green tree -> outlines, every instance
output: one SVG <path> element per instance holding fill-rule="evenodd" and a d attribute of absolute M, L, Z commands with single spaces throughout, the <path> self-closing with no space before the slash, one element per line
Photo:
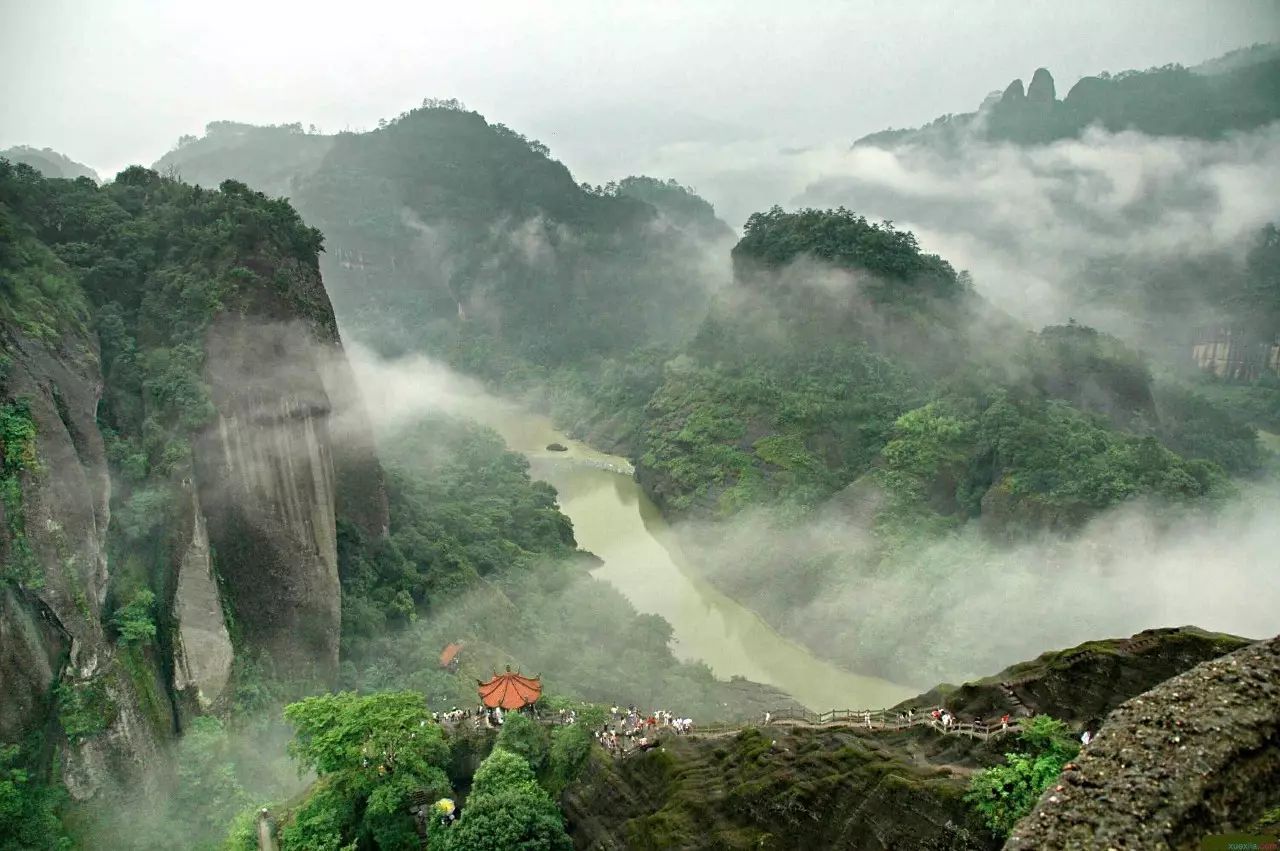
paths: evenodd
<path fill-rule="evenodd" d="M 448 762 L 448 750 L 439 727 L 431 722 L 420 695 L 413 692 L 387 692 L 364 696 L 347 692 L 308 698 L 285 707 L 285 717 L 297 730 L 288 750 L 298 761 L 300 771 L 314 770 L 320 778 L 281 835 L 284 849 L 342 848 L 353 841 L 383 849 L 417 849 L 418 839 L 408 808 L 410 796 L 420 792 L 434 798 L 450 794 L 451 788 L 444 769 Z"/>
<path fill-rule="evenodd" d="M 65 797 L 60 787 L 52 787 L 45 784 L 31 771 L 21 749 L 16 746 L 0 746 L 0 851 L 59 851 L 72 848 L 72 842 L 66 835 L 58 815 L 58 810 Z"/>
<path fill-rule="evenodd" d="M 549 745 L 547 732 L 542 726 L 525 715 L 517 713 L 509 713 L 505 717 L 504 723 L 497 739 L 496 746 L 503 748 L 523 758 L 536 773 L 540 773 L 546 764 Z"/>
<path fill-rule="evenodd" d="M 111 621 L 117 632 L 119 643 L 126 644 L 149 641 L 155 638 L 156 627 L 153 615 L 155 595 L 149 589 L 142 589 L 135 593 L 128 603 L 116 610 Z"/>
<path fill-rule="evenodd" d="M 972 779 L 966 798 L 980 814 L 987 825 L 998 834 L 1007 835 L 1018 821 L 1029 813 L 1044 792 L 1059 776 L 1065 764 L 1077 755 L 1079 749 L 1065 723 L 1044 714 L 1031 719 L 1017 734 L 1022 751 L 1005 753 L 1005 763 L 983 770 Z"/>
<path fill-rule="evenodd" d="M 559 727 L 552 731 L 546 785 L 552 794 L 557 795 L 576 778 L 589 757 L 594 740 L 593 729 L 600 726 L 606 717 L 602 710 L 594 711 L 584 710 L 576 723 Z"/>
<path fill-rule="evenodd" d="M 476 773 L 472 790 L 466 801 L 460 821 L 449 832 L 448 851 L 567 851 L 573 846 L 564 829 L 562 816 L 548 793 L 537 783 L 533 770 L 523 758 L 503 748 L 495 748 Z"/>

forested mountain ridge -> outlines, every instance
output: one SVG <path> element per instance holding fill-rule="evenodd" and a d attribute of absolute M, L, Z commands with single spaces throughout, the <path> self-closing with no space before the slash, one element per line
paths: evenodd
<path fill-rule="evenodd" d="M 544 146 L 451 101 L 431 101 L 368 132 L 324 136 L 302 133 L 300 127 L 254 128 L 222 121 L 210 125 L 204 138 L 186 142 L 156 164 L 206 186 L 237 174 L 250 175 L 269 191 L 287 194 L 305 217 L 326 233 L 325 275 L 338 313 L 356 336 L 368 336 L 384 352 L 426 350 L 490 378 L 520 381 L 520 375 L 687 335 L 706 301 L 706 244 L 727 243 L 730 233 L 707 204 L 682 186 L 649 178 L 630 178 L 601 187 L 580 186 Z"/>
<path fill-rule="evenodd" d="M 22 163 L 30 166 L 46 177 L 71 179 L 86 177 L 96 182 L 100 179 L 94 170 L 50 148 L 37 149 L 31 146 L 19 145 L 0 151 L 0 158 L 6 159 L 15 164 Z"/>
<path fill-rule="evenodd" d="M 1092 523 L 1126 508 L 1162 527 L 1212 515 L 1238 485 L 1263 476 L 1269 462 L 1254 429 L 1231 409 L 1186 386 L 1155 381 L 1144 356 L 1115 338 L 1072 322 L 1031 332 L 975 295 L 963 274 L 920 249 L 913 237 L 845 210 L 773 211 L 753 218 L 733 255 L 739 278 L 718 297 L 693 342 L 648 373 L 651 391 L 634 426 L 637 479 L 668 514 L 687 520 L 685 543 L 709 578 L 789 635 L 837 661 L 924 681 L 1007 661 L 985 632 L 956 631 L 939 645 L 932 634 L 903 624 L 946 623 L 958 595 L 991 606 L 1017 552 L 1055 553 L 1084 575 L 1099 571 L 1124 538 L 1095 540 L 1087 556 L 1070 555 Z M 1016 568 L 1022 582 L 1050 586 L 1074 573 L 1042 573 L 1029 565 Z M 1097 629 L 1108 629 L 1108 606 L 1096 608 Z M 1002 645 L 1037 632 L 1029 625 Z"/>
<path fill-rule="evenodd" d="M 676 511 L 699 509 L 724 514 L 789 492 L 803 503 L 815 504 L 873 468 L 892 479 L 895 493 L 933 494 L 928 501 L 944 514 L 979 512 L 984 490 L 1001 481 L 1016 481 L 1020 464 L 1040 465 L 1008 448 L 991 458 L 967 461 L 986 485 L 965 485 L 941 460 L 970 457 L 953 442 L 918 455 L 916 426 L 944 409 L 1003 410 L 1015 419 L 1000 428 L 1004 434 L 1037 421 L 1042 441 L 1054 433 L 1083 430 L 1095 444 L 1088 452 L 1137 451 L 1139 438 L 1123 436 L 1128 429 L 1145 434 L 1146 454 L 1183 471 L 1184 464 L 1159 444 L 1184 432 L 1186 423 L 1157 417 L 1148 368 L 1139 355 L 1112 338 L 1079 326 L 1062 326 L 1031 335 L 987 306 L 943 259 L 921 252 L 913 236 L 844 211 L 774 211 L 753 216 L 733 253 L 739 286 L 749 294 L 715 307 L 683 357 L 666 365 L 658 390 L 648 402 L 637 473 L 659 500 Z M 1057 494 L 1084 512 L 1156 485 L 1126 484 L 1119 492 L 1065 494 L 1084 470 L 1060 471 L 1025 493 Z M 1195 454 L 1244 472 L 1257 466 L 1254 436 L 1238 428 L 1239 453 L 1222 454 L 1191 439 L 1184 444 Z M 1167 493 L 1204 494 L 1214 478 L 1215 463 L 1184 466 L 1189 479 Z M 913 486 L 896 477 L 910 467 Z M 1020 367 L 1011 370 L 1010 356 L 1022 358 Z"/>
<path fill-rule="evenodd" d="M 1079 136 L 1086 128 L 1097 126 L 1112 132 L 1133 130 L 1151 135 L 1215 139 L 1234 131 L 1247 131 L 1280 119 L 1280 58 L 1265 46 L 1255 51 L 1238 51 L 1234 56 L 1192 68 L 1172 64 L 1143 71 L 1130 70 L 1113 75 L 1106 72 L 1081 78 L 1060 101 L 1051 74 L 1046 68 L 1038 68 L 1026 88 L 1020 78 L 1013 81 L 1000 93 L 992 93 L 976 112 L 944 115 L 919 128 L 883 130 L 860 138 L 854 144 L 887 147 L 919 143 L 944 149 L 971 139 L 1009 142 L 1021 145 L 1040 144 Z"/>

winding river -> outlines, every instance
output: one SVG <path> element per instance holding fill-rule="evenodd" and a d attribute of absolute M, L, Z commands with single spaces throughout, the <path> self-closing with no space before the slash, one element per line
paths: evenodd
<path fill-rule="evenodd" d="M 605 561 L 592 574 L 616 587 L 639 611 L 659 614 L 671 624 L 674 634 L 673 650 L 679 658 L 704 661 L 718 677 L 741 676 L 783 689 L 812 710 L 887 707 L 915 694 L 917 690 L 875 677 L 855 674 L 817 658 L 801 645 L 780 635 L 754 613 L 717 590 L 687 570 L 673 532 L 633 478 L 627 459 L 602 453 L 555 430 L 549 419 L 515 407 L 488 406 L 471 414 L 500 433 L 510 448 L 528 456 L 533 476 L 550 482 L 558 491 L 562 511 L 572 519 L 578 544 Z M 555 442 L 568 448 L 565 452 L 552 452 L 545 448 Z"/>

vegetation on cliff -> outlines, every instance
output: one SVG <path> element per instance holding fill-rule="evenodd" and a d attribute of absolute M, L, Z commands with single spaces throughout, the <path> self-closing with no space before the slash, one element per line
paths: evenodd
<path fill-rule="evenodd" d="M 101 188 L 89 179 L 47 179 L 28 166 L 0 159 L 0 490 L 6 527 L 0 535 L 5 584 L 18 589 L 15 605 L 50 605 L 43 613 L 54 630 L 58 617 L 81 652 L 98 658 L 89 677 L 58 679 L 65 661 L 57 659 L 49 702 L 56 722 L 47 726 L 51 746 L 21 753 L 30 788 L 39 788 L 62 749 L 77 750 L 95 742 L 120 718 L 151 728 L 129 731 L 140 742 L 169 735 L 174 727 L 174 696 L 165 689 L 172 663 L 175 562 L 181 555 L 185 495 L 193 476 L 191 443 L 215 413 L 204 373 L 203 335 L 220 311 L 262 312 L 264 303 L 283 305 L 292 316 L 315 323 L 320 337 L 334 337 L 332 314 L 300 280 L 315 275 L 320 234 L 304 225 L 291 208 L 229 181 L 217 192 L 189 186 L 135 166 Z M 99 529 L 66 530 L 57 522 L 62 505 L 40 506 L 48 520 L 38 529 L 40 555 L 25 521 L 31 500 L 53 478 L 94 473 L 104 445 L 110 484 L 110 526 Z M 69 537 L 83 532 L 109 570 L 98 578 L 94 566 L 79 564 Z M 91 381 L 93 399 L 74 397 L 69 369 Z M 59 458 L 58 429 L 76 455 Z M 101 635 L 118 640 L 116 650 L 90 645 Z M 37 429 L 37 401 L 50 409 Z M 90 594 L 85 580 L 108 583 Z M 64 593 L 74 608 L 59 609 Z"/>
<path fill-rule="evenodd" d="M 0 848 L 4 851 L 66 851 L 74 847 L 59 816 L 67 795 L 60 785 L 46 781 L 44 769 L 35 755 L 41 749 L 37 746 L 0 745 Z"/>
<path fill-rule="evenodd" d="M 217 312 L 235 306 L 249 310 L 261 287 L 276 290 L 296 307 L 297 315 L 332 325 L 303 293 L 292 288 L 286 272 L 290 264 L 314 265 L 321 242 L 319 232 L 305 226 L 286 202 L 270 200 L 232 181 L 212 193 L 135 167 L 122 172 L 113 183 L 101 188 L 88 180 L 46 180 L 25 166 L 0 163 L 0 197 L 6 222 L 17 234 L 19 249 L 3 279 L 9 321 L 27 335 L 54 340 L 62 323 L 85 322 L 96 330 L 105 386 L 98 415 L 114 477 L 112 559 L 117 564 L 109 606 L 151 587 L 163 597 L 162 563 L 180 479 L 189 473 L 192 433 L 207 423 L 214 412 L 202 372 L 204 351 L 198 342 Z"/>
<path fill-rule="evenodd" d="M 998 834 L 1007 835 L 1015 823 L 1029 813 L 1044 791 L 1057 780 L 1063 768 L 1080 751 L 1075 738 L 1064 723 L 1047 715 L 1040 715 L 1023 724 L 1017 734 L 1018 750 L 1005 753 L 1003 763 L 985 769 L 972 778 L 966 800 L 975 807 L 989 827 Z"/>

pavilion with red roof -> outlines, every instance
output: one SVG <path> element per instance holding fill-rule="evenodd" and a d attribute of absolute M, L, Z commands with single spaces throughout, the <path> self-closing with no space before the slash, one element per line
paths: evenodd
<path fill-rule="evenodd" d="M 483 704 L 490 708 L 500 707 L 505 710 L 515 710 L 533 703 L 540 697 L 542 689 L 540 678 L 523 676 L 518 671 L 513 673 L 508 665 L 505 673 L 495 675 L 486 682 L 477 681 L 479 695 Z"/>

